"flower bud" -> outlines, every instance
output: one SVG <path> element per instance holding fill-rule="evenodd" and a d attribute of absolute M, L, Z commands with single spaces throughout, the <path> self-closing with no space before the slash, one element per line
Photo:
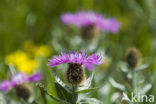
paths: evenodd
<path fill-rule="evenodd" d="M 139 51 L 135 48 L 130 48 L 128 51 L 126 59 L 127 63 L 129 66 L 129 67 L 134 68 L 135 68 L 141 64 L 141 55 Z"/>
<path fill-rule="evenodd" d="M 69 84 L 74 85 L 78 85 L 82 83 L 85 79 L 85 76 L 82 65 L 81 64 L 73 63 L 69 63 L 68 66 L 69 64 L 66 74 L 66 79 Z"/>
<path fill-rule="evenodd" d="M 90 41 L 94 40 L 97 40 L 99 37 L 100 33 L 100 29 L 97 27 L 93 25 L 88 25 L 90 26 L 83 26 L 81 29 L 81 35 L 84 40 L 92 40 Z"/>
<path fill-rule="evenodd" d="M 29 86 L 26 84 L 19 84 L 21 85 L 17 85 L 15 88 L 15 91 L 18 98 L 21 98 L 25 100 L 26 101 L 28 101 L 32 94 L 32 90 L 31 90 L 30 86 Z"/>

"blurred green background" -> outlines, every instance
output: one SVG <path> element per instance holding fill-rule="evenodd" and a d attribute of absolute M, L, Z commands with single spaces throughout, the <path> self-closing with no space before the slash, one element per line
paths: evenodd
<path fill-rule="evenodd" d="M 5 62 L 6 56 L 11 53 L 17 50 L 24 48 L 24 42 L 30 40 L 36 45 L 46 45 L 50 46 L 52 51 L 51 54 L 57 53 L 63 50 L 81 49 L 81 46 L 71 48 L 67 40 L 72 36 L 78 35 L 79 30 L 74 28 L 72 31 L 67 31 L 64 25 L 61 23 L 60 18 L 61 14 L 67 12 L 88 11 L 92 11 L 97 12 L 103 14 L 106 18 L 112 17 L 116 17 L 122 24 L 122 26 L 119 33 L 115 34 L 108 33 L 101 46 L 102 48 L 104 44 L 105 49 L 108 54 L 114 61 L 108 69 L 112 69 L 116 67 L 114 63 L 116 63 L 120 60 L 124 60 L 126 51 L 130 47 L 137 47 L 141 52 L 144 59 L 144 63 L 150 63 L 150 65 L 147 76 L 150 76 L 151 73 L 155 73 L 156 63 L 156 56 L 155 58 L 156 50 L 156 0 L 35 0 L 0 0 L 0 62 Z M 156 92 L 154 92 L 156 88 L 153 88 L 150 93 L 156 94 Z M 156 74 L 152 74 L 154 79 Z M 156 85 L 156 81 L 154 81 L 154 85 Z M 112 72 L 115 73 L 116 71 Z"/>
<path fill-rule="evenodd" d="M 122 45 L 126 43 L 126 47 L 134 45 L 140 49 L 144 55 L 149 55 L 153 52 L 154 48 L 151 41 L 155 38 L 155 29 L 156 27 L 155 22 L 156 18 L 155 13 L 155 4 L 156 6 L 155 0 L 98 0 L 56 0 L 58 1 L 52 0 L 40 0 L 36 1 L 28 0 L 1 0 L 0 3 L 0 45 L 1 43 L 0 49 L 0 53 L 1 57 L 18 48 L 22 46 L 20 45 L 26 40 L 33 40 L 37 44 L 44 43 L 48 43 L 54 35 L 52 32 L 55 26 L 59 24 L 61 25 L 60 20 L 60 15 L 65 12 L 75 12 L 80 10 L 91 11 L 95 11 L 101 13 L 107 17 L 116 17 L 124 24 L 119 34 L 111 37 L 119 44 Z"/>

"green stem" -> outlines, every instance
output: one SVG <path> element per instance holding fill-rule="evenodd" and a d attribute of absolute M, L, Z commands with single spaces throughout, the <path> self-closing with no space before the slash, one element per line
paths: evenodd
<path fill-rule="evenodd" d="M 136 84 L 136 73 L 135 69 L 133 69 L 132 74 L 132 88 L 134 92 L 135 95 L 137 93 Z"/>
<path fill-rule="evenodd" d="M 76 104 L 77 98 L 76 89 L 77 87 L 76 86 L 72 86 L 72 104 Z"/>
<path fill-rule="evenodd" d="M 43 99 L 44 103 L 45 104 L 47 104 L 47 102 L 45 94 L 43 90 L 41 90 L 41 95 Z"/>

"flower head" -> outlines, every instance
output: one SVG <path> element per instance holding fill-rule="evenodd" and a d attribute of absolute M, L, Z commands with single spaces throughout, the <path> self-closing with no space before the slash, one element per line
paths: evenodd
<path fill-rule="evenodd" d="M 21 98 L 26 101 L 30 100 L 29 99 L 32 95 L 32 91 L 31 87 L 27 84 L 24 83 L 24 84 L 19 85 L 15 87 L 15 91 L 16 95 L 19 99 Z"/>
<path fill-rule="evenodd" d="M 141 53 L 139 52 L 140 51 L 135 48 L 129 48 L 128 51 L 126 58 L 126 61 L 129 66 L 129 67 L 134 68 L 138 67 L 141 63 Z"/>
<path fill-rule="evenodd" d="M 30 82 L 34 82 L 38 81 L 42 79 L 42 75 L 40 73 L 36 73 L 31 76 L 27 76 L 27 75 L 22 73 L 18 73 L 14 75 L 13 75 L 11 79 L 12 80 L 7 80 L 0 83 L 0 91 L 4 91 L 6 93 L 11 89 L 15 87 L 24 83 Z"/>
<path fill-rule="evenodd" d="M 92 54 L 91 56 L 87 56 L 85 52 L 79 51 L 77 52 L 73 52 L 73 53 L 71 52 L 67 53 L 63 53 L 59 56 L 54 56 L 52 60 L 51 58 L 49 61 L 49 64 L 48 65 L 52 67 L 55 67 L 61 64 L 66 63 L 75 63 L 80 64 L 87 68 L 91 70 L 92 68 L 93 70 L 94 65 L 97 65 L 102 64 L 101 60 L 102 60 L 101 56 L 96 54 L 97 53 Z"/>
<path fill-rule="evenodd" d="M 0 91 L 4 91 L 6 93 L 12 88 L 12 84 L 11 81 L 6 80 L 0 83 Z"/>
<path fill-rule="evenodd" d="M 120 21 L 119 23 L 115 18 L 108 18 L 108 19 L 97 13 L 91 12 L 78 12 L 74 14 L 70 13 L 68 13 L 62 14 L 61 19 L 61 21 L 65 24 L 73 24 L 77 26 L 78 27 L 82 27 L 91 26 L 93 25 L 99 28 L 104 31 L 109 31 L 113 33 L 119 32 L 117 31 L 120 29 L 121 25 Z"/>

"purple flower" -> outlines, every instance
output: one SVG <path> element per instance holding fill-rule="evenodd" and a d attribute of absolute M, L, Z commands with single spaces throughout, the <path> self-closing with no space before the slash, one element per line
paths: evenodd
<path fill-rule="evenodd" d="M 30 81 L 36 82 L 42 79 L 44 77 L 39 73 L 35 73 L 37 74 L 34 74 L 27 79 Z"/>
<path fill-rule="evenodd" d="M 66 63 L 74 63 L 81 64 L 85 67 L 91 70 L 92 68 L 93 70 L 94 65 L 98 65 L 103 63 L 101 62 L 102 60 L 101 56 L 96 54 L 97 53 L 92 54 L 91 56 L 87 56 L 86 53 L 85 53 L 81 51 L 77 52 L 72 53 L 72 52 L 67 53 L 63 53 L 59 56 L 54 56 L 52 60 L 51 58 L 49 61 L 49 64 L 48 65 L 52 67 L 55 67 L 61 64 Z"/>
<path fill-rule="evenodd" d="M 17 86 L 18 85 L 29 82 L 34 82 L 38 81 L 42 79 L 42 75 L 40 73 L 36 73 L 30 76 L 27 75 L 23 73 L 18 73 L 14 75 L 13 75 L 11 79 L 12 80 L 7 80 L 0 83 L 0 91 L 4 91 L 6 93 L 12 88 Z"/>
<path fill-rule="evenodd" d="M 22 73 L 18 73 L 14 75 L 13 75 L 11 79 L 12 85 L 15 86 L 23 83 L 28 82 L 28 76 L 26 74 Z"/>
<path fill-rule="evenodd" d="M 4 91 L 6 94 L 12 87 L 12 83 L 10 81 L 6 80 L 0 83 L 0 91 Z"/>
<path fill-rule="evenodd" d="M 108 19 L 97 13 L 91 12 L 78 12 L 74 14 L 70 13 L 68 13 L 62 14 L 61 19 L 61 21 L 65 24 L 73 24 L 77 26 L 77 27 L 81 27 L 86 26 L 94 25 L 104 31 L 109 31 L 113 33 L 117 33 L 121 26 L 121 23 L 117 21 L 118 20 L 112 18 L 108 18 Z"/>

